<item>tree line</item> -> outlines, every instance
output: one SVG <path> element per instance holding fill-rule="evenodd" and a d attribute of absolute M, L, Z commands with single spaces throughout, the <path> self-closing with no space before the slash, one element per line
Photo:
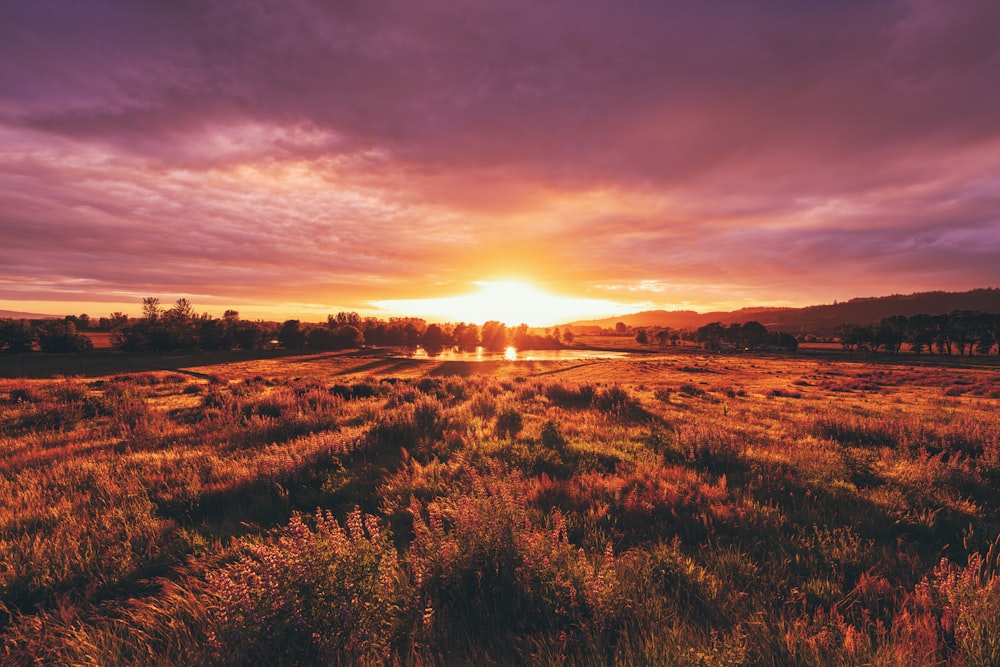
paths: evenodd
<path fill-rule="evenodd" d="M 124 352 L 173 352 L 265 349 L 275 347 L 297 350 L 325 351 L 358 348 L 365 345 L 415 348 L 420 345 L 431 355 L 453 348 L 472 352 L 481 346 L 487 351 L 500 352 L 512 345 L 520 349 L 548 349 L 562 347 L 562 341 L 558 327 L 543 335 L 531 332 L 525 323 L 511 328 L 498 321 L 489 321 L 480 326 L 470 323 L 429 324 L 421 318 L 392 317 L 387 320 L 371 317 L 363 318 L 355 312 L 343 312 L 328 316 L 326 323 L 304 323 L 294 318 L 280 323 L 242 320 L 236 310 L 227 310 L 220 319 L 206 313 L 198 314 L 189 300 L 182 298 L 166 309 L 156 296 L 142 299 L 142 315 L 135 319 L 118 312 L 95 323 L 86 315 L 47 320 L 0 319 L 0 351 L 23 353 L 38 349 L 44 352 L 82 352 L 93 348 L 90 338 L 80 331 L 97 329 L 110 332 L 113 347 Z"/>
<path fill-rule="evenodd" d="M 779 331 L 770 331 L 763 325 L 755 320 L 744 323 L 734 323 L 726 326 L 719 322 L 710 323 L 698 328 L 694 333 L 693 339 L 706 349 L 716 351 L 728 349 L 754 351 L 768 349 L 777 349 L 789 351 L 795 351 L 799 345 L 795 335 Z"/>
<path fill-rule="evenodd" d="M 960 355 L 989 355 L 995 350 L 1000 355 L 1000 313 L 990 313 L 975 311 L 954 311 L 948 314 L 934 315 L 920 314 L 908 317 L 899 315 L 882 319 L 879 323 L 866 325 L 842 324 L 836 329 L 836 335 L 844 349 L 850 352 L 884 352 L 890 354 L 899 354 L 905 342 L 914 354 L 928 353 L 942 355 L 953 355 L 956 351 Z"/>

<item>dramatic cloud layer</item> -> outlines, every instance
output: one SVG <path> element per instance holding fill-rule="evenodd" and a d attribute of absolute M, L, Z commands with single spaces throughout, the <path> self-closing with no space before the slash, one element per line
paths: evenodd
<path fill-rule="evenodd" d="M 342 308 L 366 310 L 402 300 L 468 294 L 476 281 L 518 279 L 566 296 L 670 308 L 814 303 L 855 296 L 1000 285 L 1000 5 L 994 0 L 846 0 L 551 2 L 364 1 L 144 2 L 6 0 L 0 14 L 0 308 L 103 314 L 155 294 L 166 301 L 185 295 L 201 308 L 320 317 Z"/>

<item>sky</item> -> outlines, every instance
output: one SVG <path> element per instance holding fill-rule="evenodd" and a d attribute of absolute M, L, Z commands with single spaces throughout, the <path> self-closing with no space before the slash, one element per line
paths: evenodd
<path fill-rule="evenodd" d="M 510 299 L 535 315 L 594 316 L 650 309 L 726 310 L 757 305 L 804 306 L 863 296 L 1000 286 L 1000 4 L 994 0 L 607 0 L 408 0 L 72 1 L 5 0 L 0 5 L 0 309 L 61 314 L 139 313 L 142 297 L 188 298 L 199 311 L 239 310 L 244 317 L 321 319 L 342 309 L 380 316 L 434 314 L 440 319 L 475 319 L 446 311 Z"/>

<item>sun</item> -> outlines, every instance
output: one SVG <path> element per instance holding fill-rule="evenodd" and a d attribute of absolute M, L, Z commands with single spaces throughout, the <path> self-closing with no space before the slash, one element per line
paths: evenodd
<path fill-rule="evenodd" d="M 610 316 L 621 312 L 623 305 L 606 300 L 558 296 L 543 291 L 525 282 L 517 280 L 476 282 L 478 290 L 469 294 L 450 297 L 419 299 L 378 301 L 374 304 L 381 309 L 396 313 L 422 317 L 435 321 L 465 322 L 482 323 L 489 320 L 496 320 L 512 326 L 524 323 L 534 327 L 550 326 L 586 318 Z"/>

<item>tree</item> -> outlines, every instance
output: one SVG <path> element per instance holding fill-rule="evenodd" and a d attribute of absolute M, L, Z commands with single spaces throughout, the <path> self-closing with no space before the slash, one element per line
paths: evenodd
<path fill-rule="evenodd" d="M 74 323 L 66 320 L 49 320 L 42 323 L 38 329 L 38 340 L 40 349 L 46 353 L 72 353 L 92 349 L 93 345 L 90 339 L 82 334 L 78 334 Z"/>
<path fill-rule="evenodd" d="M 649 343 L 648 335 L 646 329 L 642 328 L 637 330 L 635 336 L 635 340 L 638 344 L 645 345 Z"/>
<path fill-rule="evenodd" d="M 743 324 L 740 330 L 742 345 L 750 349 L 756 350 L 762 348 L 768 344 L 768 330 L 760 323 L 756 321 L 750 321 Z"/>
<path fill-rule="evenodd" d="M 700 327 L 696 332 L 695 338 L 697 342 L 701 343 L 705 349 L 718 351 L 721 347 L 721 343 L 725 338 L 726 334 L 726 330 L 720 322 L 714 322 Z"/>
<path fill-rule="evenodd" d="M 482 331 L 482 345 L 487 351 L 496 352 L 503 351 L 507 346 L 507 336 L 506 325 L 499 321 L 491 320 L 483 324 Z"/>
<path fill-rule="evenodd" d="M 279 343 L 287 349 L 300 349 L 304 346 L 306 338 L 304 333 L 301 328 L 299 320 L 286 320 L 282 325 L 277 336 Z"/>
<path fill-rule="evenodd" d="M 615 332 L 619 335 L 624 335 L 627 333 L 628 329 L 627 325 L 623 322 L 617 322 L 615 325 Z"/>
<path fill-rule="evenodd" d="M 427 328 L 421 338 L 421 345 L 429 355 L 439 354 L 446 347 L 450 347 L 454 342 L 452 335 L 436 323 L 432 323 Z"/>
<path fill-rule="evenodd" d="M 471 352 L 475 351 L 480 344 L 480 336 L 478 326 L 472 323 L 468 324 L 460 323 L 453 329 L 453 335 L 455 343 L 460 350 Z"/>
<path fill-rule="evenodd" d="M 358 313 L 342 311 L 332 318 L 328 315 L 328 325 L 351 326 L 361 329 L 360 328 L 362 324 L 361 318 Z"/>
<path fill-rule="evenodd" d="M 874 340 L 876 348 L 881 347 L 891 354 L 898 354 L 905 339 L 908 325 L 907 318 L 903 316 L 892 316 L 881 321 L 875 333 Z"/>
<path fill-rule="evenodd" d="M 28 320 L 24 319 L 4 319 L 0 321 L 0 350 L 5 349 L 10 352 L 17 353 L 30 352 L 33 348 L 35 340 L 35 334 Z"/>
<path fill-rule="evenodd" d="M 158 320 L 161 313 L 160 300 L 156 297 L 145 297 L 142 301 L 142 305 L 143 319 L 152 322 L 154 322 Z"/>
<path fill-rule="evenodd" d="M 933 318 L 926 314 L 919 314 L 908 318 L 906 329 L 906 337 L 910 344 L 913 351 L 918 355 L 922 353 L 924 349 L 931 353 L 934 340 L 935 327 Z"/>
<path fill-rule="evenodd" d="M 194 310 L 190 301 L 185 298 L 178 298 L 175 303 L 162 317 L 176 323 L 186 323 L 190 321 L 194 318 Z"/>
<path fill-rule="evenodd" d="M 843 348 L 849 352 L 869 350 L 874 340 L 874 333 L 870 327 L 866 327 L 855 324 L 843 324 L 838 326 L 835 332 L 840 341 Z"/>

